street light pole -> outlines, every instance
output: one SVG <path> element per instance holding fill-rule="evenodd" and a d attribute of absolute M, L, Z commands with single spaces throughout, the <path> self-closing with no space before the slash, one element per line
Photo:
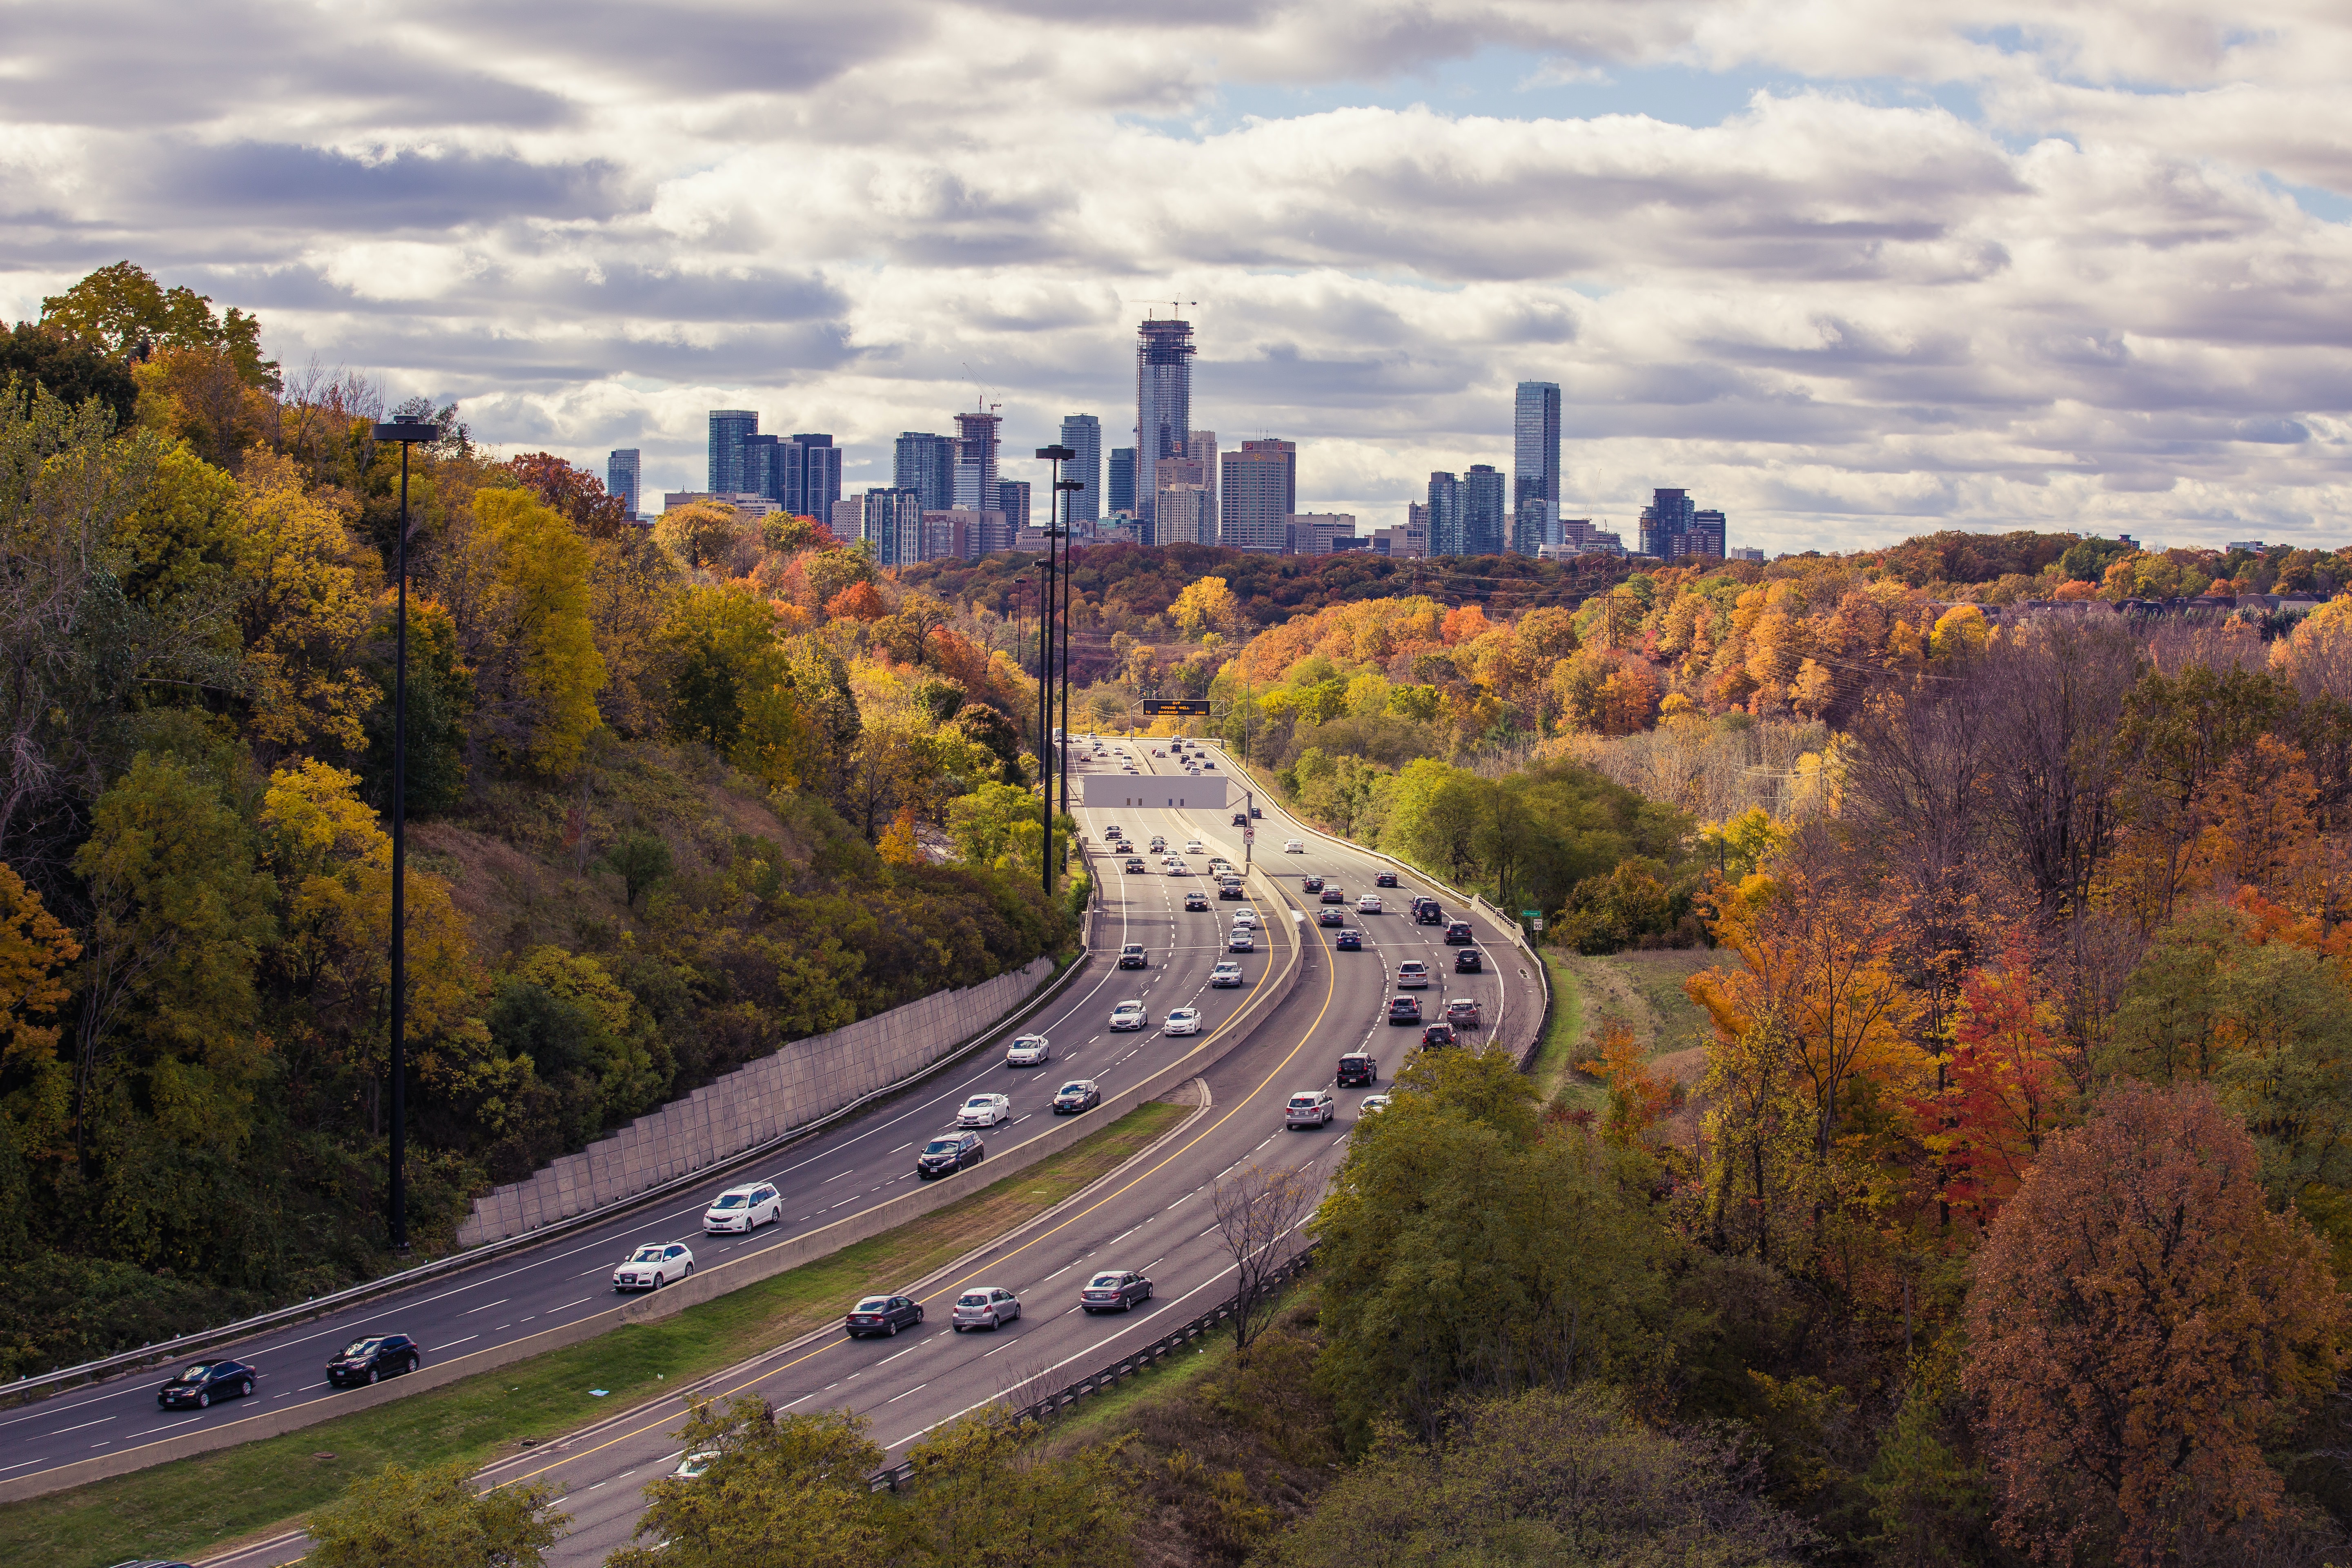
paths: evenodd
<path fill-rule="evenodd" d="M 1053 710 L 1055 674 L 1052 648 L 1053 615 L 1051 591 L 1066 595 L 1066 585 L 1059 585 L 1050 591 L 1041 637 L 1040 680 L 1041 741 L 1048 746 L 1054 743 L 1049 721 Z M 1054 786 L 1057 758 L 1051 754 L 1040 754 L 1044 811 L 1044 889 L 1050 900 L 1054 891 Z M 1036 448 L 1036 458 L 1052 461 L 1053 482 L 1046 516 L 1048 545 L 1047 579 L 1052 583 L 1060 531 L 1055 525 L 1052 498 L 1061 491 L 1060 463 L 1077 455 L 1073 449 L 1058 445 Z M 1064 809 L 1068 809 L 1066 763 L 1068 719 L 1065 675 L 1061 716 L 1064 736 L 1059 751 Z M 1063 657 L 1066 659 L 1066 632 L 1065 628 Z"/>
<path fill-rule="evenodd" d="M 1064 741 L 1059 759 L 1063 808 L 1066 815 L 1071 811 L 1067 768 L 1068 737 L 1072 728 L 1069 708 L 1068 690 L 1070 652 L 1069 602 L 1073 593 L 1066 590 L 1063 599 L 1063 614 L 1060 699 Z M 1060 462 L 1076 456 L 1071 449 L 1057 447 L 1050 449 L 1065 455 L 1055 460 L 1055 495 L 1062 503 L 1061 534 L 1070 542 L 1065 547 L 1065 560 L 1074 563 L 1075 534 L 1071 523 L 1069 495 L 1084 489 L 1083 481 L 1058 479 Z"/>
<path fill-rule="evenodd" d="M 388 1231 L 391 1248 L 397 1253 L 408 1251 L 404 1172 L 405 1117 L 404 792 L 406 620 L 406 561 L 409 530 L 408 489 L 411 447 L 439 439 L 438 426 L 425 422 L 397 421 L 374 425 L 374 440 L 399 443 L 402 452 L 398 523 L 395 548 L 396 611 L 392 818 L 392 862 L 388 1077 L 391 1089 L 389 1143 Z"/>

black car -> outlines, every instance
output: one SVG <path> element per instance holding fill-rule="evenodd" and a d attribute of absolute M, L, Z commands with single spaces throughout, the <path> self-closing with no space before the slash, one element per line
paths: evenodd
<path fill-rule="evenodd" d="M 845 1315 L 845 1329 L 849 1337 L 892 1337 L 902 1329 L 919 1326 L 925 1319 L 922 1306 L 905 1296 L 877 1296 L 864 1298 Z"/>
<path fill-rule="evenodd" d="M 1444 931 L 1444 940 L 1446 944 L 1453 945 L 1467 944 L 1475 941 L 1470 923 L 1465 920 L 1454 920 L 1447 924 Z"/>
<path fill-rule="evenodd" d="M 1140 1272 L 1129 1270 L 1111 1270 L 1097 1273 L 1090 1277 L 1081 1291 L 1081 1304 L 1087 1314 L 1111 1310 L 1128 1311 L 1136 1304 L 1151 1300 L 1153 1283 Z"/>
<path fill-rule="evenodd" d="M 1321 877 L 1309 875 L 1302 878 L 1302 891 L 1308 893 L 1320 893 L 1324 887 L 1324 880 Z"/>
<path fill-rule="evenodd" d="M 1457 1044 L 1454 1028 L 1446 1023 L 1440 1022 L 1427 1025 L 1423 1030 L 1421 1044 L 1424 1048 L 1436 1047 L 1449 1047 Z"/>
<path fill-rule="evenodd" d="M 1335 885 L 1328 885 L 1322 889 L 1320 894 L 1320 902 L 1327 904 L 1339 904 L 1345 902 L 1346 897 L 1344 889 Z"/>
<path fill-rule="evenodd" d="M 1475 946 L 1461 949 L 1455 955 L 1455 969 L 1457 973 L 1483 973 L 1483 954 Z"/>
<path fill-rule="evenodd" d="M 1340 1088 L 1368 1087 L 1378 1081 L 1376 1060 L 1368 1053 L 1351 1052 L 1339 1058 L 1336 1080 Z"/>
<path fill-rule="evenodd" d="M 919 1178 L 926 1180 L 957 1172 L 977 1163 L 984 1157 L 984 1145 L 976 1131 L 958 1131 L 941 1134 L 929 1142 L 919 1156 L 917 1173 Z"/>
<path fill-rule="evenodd" d="M 1360 951 L 1362 944 L 1361 933 L 1350 929 L 1339 931 L 1334 942 L 1335 949 L 1340 951 Z"/>
<path fill-rule="evenodd" d="M 1248 814 L 1250 817 L 1263 819 L 1263 810 L 1253 805 L 1249 809 Z"/>
<path fill-rule="evenodd" d="M 415 1371 L 421 1363 L 421 1350 L 410 1337 L 400 1333 L 368 1337 L 352 1342 L 326 1366 L 328 1383 L 337 1387 L 373 1384 L 383 1377 Z"/>
<path fill-rule="evenodd" d="M 1091 1079 L 1077 1079 L 1066 1083 L 1057 1091 L 1052 1103 L 1053 1112 L 1057 1115 L 1080 1113 L 1097 1107 L 1101 1103 L 1101 1092 L 1096 1081 Z"/>
<path fill-rule="evenodd" d="M 1345 923 L 1345 910 L 1339 908 L 1327 906 L 1318 910 L 1318 924 L 1326 926 L 1339 926 Z"/>
<path fill-rule="evenodd" d="M 1232 815 L 1231 822 L 1232 826 L 1246 826 L 1249 819 L 1246 813 L 1237 812 Z"/>
<path fill-rule="evenodd" d="M 156 1391 L 159 1406 L 165 1408 L 184 1407 L 205 1408 L 218 1399 L 247 1396 L 253 1392 L 257 1375 L 251 1366 L 230 1359 L 192 1363 Z"/>
<path fill-rule="evenodd" d="M 1391 1025 L 1421 1023 L 1421 1004 L 1417 997 L 1401 994 L 1393 997 L 1389 1006 L 1388 1018 Z"/>
<path fill-rule="evenodd" d="M 1394 889 L 1399 886 L 1398 875 L 1392 871 L 1382 871 L 1375 874 L 1374 882 L 1375 887 Z"/>
<path fill-rule="evenodd" d="M 1142 943 L 1124 943 L 1118 965 L 1122 969 L 1142 969 L 1148 966 L 1146 952 Z"/>

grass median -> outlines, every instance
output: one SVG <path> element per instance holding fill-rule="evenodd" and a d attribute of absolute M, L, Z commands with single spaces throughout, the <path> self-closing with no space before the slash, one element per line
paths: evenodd
<path fill-rule="evenodd" d="M 1549 972 L 1553 1005 L 1545 1037 L 1527 1070 L 1540 1097 L 1547 1102 L 1564 1089 L 1570 1089 L 1571 1100 L 1581 1104 L 1588 1098 L 1597 1103 L 1600 1096 L 1596 1086 L 1577 1083 L 1570 1072 L 1581 1045 L 1584 1026 L 1581 987 L 1576 974 L 1556 952 L 1548 948 L 1538 948 Z"/>
<path fill-rule="evenodd" d="M 394 1462 L 415 1468 L 462 1458 L 480 1464 L 560 1435 L 826 1323 L 859 1293 L 915 1279 L 1065 1199 L 1124 1163 L 1189 1113 L 1186 1107 L 1155 1102 L 1139 1108 L 1066 1151 L 932 1214 L 814 1261 L 651 1323 L 625 1325 L 593 1340 L 342 1418 L 0 1509 L 0 1562 L 24 1568 L 76 1568 L 140 1557 L 195 1559 L 238 1541 L 281 1531 L 360 1478 Z"/>

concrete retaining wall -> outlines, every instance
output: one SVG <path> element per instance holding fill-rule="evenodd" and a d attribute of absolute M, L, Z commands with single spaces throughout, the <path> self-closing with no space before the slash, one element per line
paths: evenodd
<path fill-rule="evenodd" d="M 796 1041 L 632 1122 L 619 1132 L 480 1198 L 457 1233 L 461 1249 L 509 1237 L 630 1198 L 668 1180 L 722 1164 L 734 1156 L 929 1068 L 959 1044 L 1022 1005 L 1054 975 L 1053 960 L 1042 958 L 971 988 L 938 993 L 822 1036 Z"/>

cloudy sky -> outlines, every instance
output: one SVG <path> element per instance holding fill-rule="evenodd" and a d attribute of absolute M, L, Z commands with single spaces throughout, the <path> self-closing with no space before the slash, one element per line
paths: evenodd
<path fill-rule="evenodd" d="M 850 447 L 849 484 L 888 482 L 890 437 L 987 398 L 1003 405 L 1008 449 L 1041 444 L 1071 410 L 1133 425 L 1133 324 L 1153 300 L 1181 300 L 1200 336 L 1194 419 L 1230 443 L 1267 433 L 1299 442 L 1301 506 L 1396 522 L 1432 469 L 1508 462 L 1511 385 L 1523 377 L 1563 385 L 1568 510 L 1627 527 L 1653 485 L 1682 485 L 1729 513 L 1734 543 L 1839 549 L 1938 527 L 2070 527 L 2179 544 L 2249 537 L 2345 543 L 2352 379 L 2352 9 L 2338 0 L 1003 0 L 690 4 L 14 3 L 0 66 L 0 313 L 20 318 L 89 268 L 123 258 L 259 313 L 277 357 L 363 369 L 394 394 L 461 399 L 478 435 L 515 451 L 547 447 L 601 470 L 609 447 L 643 447 L 648 490 L 701 486 L 706 409 L 754 406 L 771 431 L 829 430 Z"/>

